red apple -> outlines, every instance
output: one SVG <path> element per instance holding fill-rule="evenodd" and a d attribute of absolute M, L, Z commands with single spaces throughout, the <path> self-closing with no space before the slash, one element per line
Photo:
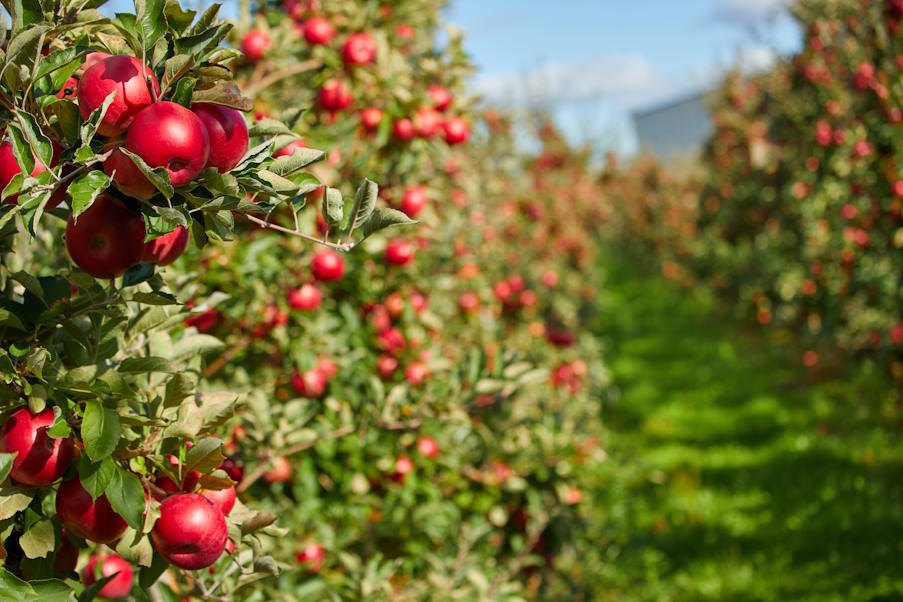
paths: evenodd
<path fill-rule="evenodd" d="M 133 569 L 130 563 L 118 555 L 111 555 L 103 558 L 93 553 L 82 572 L 82 581 L 87 587 L 93 584 L 99 579 L 95 574 L 96 564 L 101 563 L 100 572 L 102 577 L 115 576 L 103 586 L 97 595 L 102 598 L 109 599 L 126 597 L 132 589 L 133 581 Z"/>
<path fill-rule="evenodd" d="M 323 373 L 316 369 L 312 369 L 302 373 L 297 371 L 293 372 L 291 379 L 291 383 L 294 390 L 299 395 L 310 398 L 316 398 L 320 397 L 324 394 L 327 384 L 327 378 Z"/>
<path fill-rule="evenodd" d="M 249 137 L 247 125 L 244 118 L 240 112 L 232 108 L 220 105 L 205 103 L 197 103 L 192 105 L 192 109 L 206 128 L 210 151 L 205 167 L 214 167 L 221 173 L 228 172 L 238 164 L 244 156 L 248 149 Z"/>
<path fill-rule="evenodd" d="M 262 58 L 271 45 L 270 37 L 264 32 L 256 29 L 252 29 L 246 34 L 241 43 L 241 50 L 244 54 L 246 59 L 250 62 L 257 62 Z"/>
<path fill-rule="evenodd" d="M 273 460 L 273 466 L 263 474 L 263 478 L 266 483 L 273 483 L 286 482 L 291 478 L 292 468 L 288 459 L 283 456 L 279 456 Z"/>
<path fill-rule="evenodd" d="M 273 156 L 277 158 L 284 156 L 291 156 L 296 149 L 306 148 L 307 144 L 301 139 L 296 139 L 285 146 L 274 152 Z"/>
<path fill-rule="evenodd" d="M 396 239 L 388 242 L 385 251 L 385 258 L 388 263 L 396 265 L 405 265 L 411 262 L 414 257 L 414 247 L 406 240 Z"/>
<path fill-rule="evenodd" d="M 209 500 L 217 507 L 224 516 L 228 516 L 235 504 L 237 496 L 235 486 L 231 486 L 224 489 L 216 490 L 201 489 L 200 493 Z"/>
<path fill-rule="evenodd" d="M 79 80 L 73 77 L 69 77 L 59 91 L 55 94 L 57 98 L 64 99 L 77 100 L 77 96 Z"/>
<path fill-rule="evenodd" d="M 153 262 L 158 265 L 170 265 L 179 258 L 186 248 L 189 240 L 189 230 L 182 226 L 178 226 L 172 231 L 145 243 L 143 252 L 142 261 L 148 261 Z"/>
<path fill-rule="evenodd" d="M 417 385 L 422 384 L 425 379 L 429 376 L 429 370 L 426 365 L 421 362 L 413 362 L 407 366 L 405 373 L 405 377 L 408 382 L 413 385 Z"/>
<path fill-rule="evenodd" d="M 141 261 L 144 248 L 144 238 L 146 233 L 144 219 L 140 213 L 127 207 L 119 201 L 103 193 L 96 199 L 94 203 L 75 220 L 70 216 L 66 231 L 66 246 L 71 258 L 81 269 L 97 278 L 111 278 L 122 274 L 125 270 Z"/>
<path fill-rule="evenodd" d="M 369 63 L 374 60 L 376 53 L 376 43 L 372 36 L 365 32 L 350 35 L 343 46 L 342 52 L 345 62 L 352 65 L 361 65 Z"/>
<path fill-rule="evenodd" d="M 380 355 L 377 361 L 377 370 L 383 379 L 388 379 L 395 371 L 398 367 L 399 363 L 398 360 L 390 355 Z"/>
<path fill-rule="evenodd" d="M 341 279 L 345 272 L 345 263 L 343 258 L 337 252 L 330 250 L 324 250 L 314 254 L 312 261 L 312 269 L 314 277 L 320 281 L 333 281 Z"/>
<path fill-rule="evenodd" d="M 333 112 L 345 109 L 351 104 L 352 98 L 351 93 L 346 84 L 340 81 L 332 79 L 324 83 L 319 93 L 319 101 L 322 108 Z"/>
<path fill-rule="evenodd" d="M 407 187 L 403 195 L 400 207 L 402 211 L 412 218 L 419 214 L 425 206 L 427 202 L 427 198 L 426 191 L 420 186 Z"/>
<path fill-rule="evenodd" d="M 62 530 L 60 547 L 55 552 L 53 569 L 55 576 L 61 577 L 69 574 L 75 571 L 78 563 L 79 552 L 78 549 L 67 534 L 65 527 Z"/>
<path fill-rule="evenodd" d="M 320 358 L 315 368 L 319 372 L 320 372 L 327 381 L 333 378 L 337 374 L 338 366 L 334 360 L 327 358 Z"/>
<path fill-rule="evenodd" d="M 70 437 L 53 439 L 47 435 L 47 430 L 54 420 L 54 411 L 48 408 L 37 414 L 33 414 L 26 406 L 13 413 L 6 421 L 0 431 L 0 451 L 8 453 L 18 453 L 14 459 L 10 475 L 17 482 L 33 486 L 42 486 L 47 485 L 61 478 L 69 467 L 74 453 L 74 440 Z"/>
<path fill-rule="evenodd" d="M 398 353 L 406 347 L 406 341 L 402 332 L 396 328 L 392 327 L 379 332 L 378 341 L 380 347 L 385 351 L 393 355 Z"/>
<path fill-rule="evenodd" d="M 393 135 L 398 139 L 402 141 L 409 141 L 414 138 L 415 130 L 413 122 L 408 118 L 399 118 L 394 121 L 393 126 Z"/>
<path fill-rule="evenodd" d="M 405 23 L 402 23 L 396 26 L 395 32 L 395 36 L 403 40 L 408 40 L 414 37 L 415 33 L 414 29 L 409 25 Z"/>
<path fill-rule="evenodd" d="M 296 554 L 296 559 L 299 564 L 306 564 L 308 572 L 315 573 L 320 572 L 325 559 L 325 551 L 321 546 L 315 543 L 309 543 L 304 549 Z"/>
<path fill-rule="evenodd" d="M 83 65 L 75 72 L 82 74 L 96 64 L 101 61 L 111 56 L 110 54 L 100 51 L 95 51 L 87 54 Z"/>
<path fill-rule="evenodd" d="M 104 136 L 111 137 L 123 133 L 130 125 L 137 114 L 153 102 L 154 97 L 148 87 L 146 78 L 149 77 L 156 93 L 159 94 L 159 85 L 153 72 L 137 58 L 126 55 L 115 55 L 102 59 L 85 71 L 79 82 L 77 95 L 80 113 L 83 119 L 87 119 L 95 109 L 101 106 L 108 95 L 115 92 L 115 97 L 98 128 L 98 133 Z"/>
<path fill-rule="evenodd" d="M 114 186 L 125 195 L 137 199 L 147 200 L 157 193 L 157 189 L 134 164 L 132 160 L 120 151 L 120 146 L 114 146 L 111 154 L 102 164 L 104 172 L 113 179 Z M 108 146 L 105 150 L 109 150 Z"/>
<path fill-rule="evenodd" d="M 62 482 L 57 492 L 56 503 L 57 515 L 70 534 L 98 543 L 111 543 L 117 540 L 123 534 L 127 527 L 126 521 L 114 511 L 104 494 L 93 501 L 90 495 L 83 487 L 77 476 L 72 479 Z"/>
<path fill-rule="evenodd" d="M 480 304 L 480 300 L 476 293 L 469 291 L 461 294 L 458 299 L 458 304 L 461 310 L 468 313 L 476 312 L 479 308 Z"/>
<path fill-rule="evenodd" d="M 156 549 L 168 562 L 182 569 L 195 570 L 209 566 L 221 556 L 226 546 L 227 538 L 227 525 L 222 512 L 208 499 L 202 495 L 194 493 L 183 493 L 173 495 L 165 499 L 160 506 L 160 515 L 151 532 L 151 539 Z"/>
<path fill-rule="evenodd" d="M 207 163 L 210 152 L 210 145 L 206 129 L 200 118 L 190 110 L 178 104 L 164 101 L 155 103 L 138 113 L 128 131 L 125 143 L 125 148 L 137 155 L 151 167 L 165 167 L 173 187 L 179 187 L 189 183 L 200 173 Z"/>
<path fill-rule="evenodd" d="M 432 100 L 435 108 L 439 111 L 444 111 L 451 105 L 453 98 L 451 92 L 439 84 L 434 84 L 429 86 L 428 93 Z"/>
<path fill-rule="evenodd" d="M 414 119 L 414 125 L 417 135 L 424 138 L 430 138 L 436 135 L 440 127 L 442 120 L 440 114 L 434 109 L 430 107 L 422 107 L 416 111 Z"/>
<path fill-rule="evenodd" d="M 335 37 L 335 29 L 331 23 L 327 19 L 320 17 L 312 17 L 304 24 L 304 36 L 307 42 L 313 45 L 324 45 L 329 43 Z"/>
<path fill-rule="evenodd" d="M 9 184 L 15 175 L 21 173 L 21 169 L 16 160 L 10 142 L 0 143 L 0 193 Z M 51 209 L 57 206 L 65 199 L 67 192 L 67 186 L 62 186 L 53 193 L 47 203 L 45 210 Z M 34 177 L 46 171 L 47 167 L 35 157 L 35 163 L 30 175 Z M 52 142 L 53 151 L 50 168 L 56 166 L 62 149 L 58 144 Z M 15 194 L 6 199 L 6 204 L 17 204 L 19 195 Z"/>
<path fill-rule="evenodd" d="M 425 456 L 431 459 L 435 459 L 439 453 L 439 448 L 438 444 L 434 438 L 429 436 L 424 436 L 419 439 L 417 443 L 418 450 Z"/>
<path fill-rule="evenodd" d="M 410 458 L 406 455 L 402 455 L 397 458 L 395 465 L 395 470 L 392 479 L 397 482 L 403 483 L 408 475 L 414 470 L 414 465 Z"/>
<path fill-rule="evenodd" d="M 446 142 L 450 145 L 456 145 L 467 141 L 469 137 L 470 131 L 469 126 L 465 120 L 460 117 L 453 117 L 446 120 L 442 125 Z"/>
<path fill-rule="evenodd" d="M 299 289 L 290 289 L 287 293 L 287 299 L 290 307 L 304 311 L 313 311 L 321 305 L 322 296 L 318 288 L 313 284 L 303 284 Z"/>
<path fill-rule="evenodd" d="M 361 111 L 361 120 L 365 129 L 369 131 L 373 131 L 377 129 L 383 117 L 383 114 L 381 110 L 375 107 L 367 107 Z"/>

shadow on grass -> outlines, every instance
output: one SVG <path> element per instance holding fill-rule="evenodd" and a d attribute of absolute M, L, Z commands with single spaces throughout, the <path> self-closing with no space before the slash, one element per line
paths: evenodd
<path fill-rule="evenodd" d="M 675 288 L 661 278 L 644 276 L 632 263 L 608 258 L 609 278 L 597 332 L 604 342 L 619 396 L 605 407 L 611 458 L 592 496 L 602 509 L 600 558 L 605 567 L 599 577 L 598 600 L 903 600 L 903 446 L 899 432 L 900 416 L 888 383 L 872 373 L 859 373 L 829 382 L 805 384 L 805 374 L 791 351 L 734 323 L 707 297 Z"/>

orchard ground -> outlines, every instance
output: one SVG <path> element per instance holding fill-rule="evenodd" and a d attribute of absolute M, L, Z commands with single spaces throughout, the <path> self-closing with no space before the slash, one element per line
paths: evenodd
<path fill-rule="evenodd" d="M 899 478 L 903 455 L 899 440 L 900 408 L 890 401 L 891 384 L 874 370 L 851 367 L 846 374 L 811 381 L 797 359 L 800 354 L 779 337 L 746 332 L 705 292 L 682 290 L 619 252 L 609 252 L 601 265 L 609 272 L 596 333 L 607 342 L 614 382 L 620 394 L 605 407 L 610 458 L 594 492 L 594 503 L 602 510 L 594 531 L 602 534 L 600 591 L 604 600 L 897 600 L 903 598 L 899 563 L 903 534 L 903 484 Z"/>

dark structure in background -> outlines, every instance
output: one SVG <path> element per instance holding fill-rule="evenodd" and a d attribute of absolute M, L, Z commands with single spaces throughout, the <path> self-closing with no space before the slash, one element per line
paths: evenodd
<path fill-rule="evenodd" d="M 632 116 L 641 152 L 649 153 L 666 162 L 680 162 L 692 160 L 697 156 L 711 131 L 711 115 L 705 103 L 704 93 L 695 94 L 648 109 L 635 112 Z"/>

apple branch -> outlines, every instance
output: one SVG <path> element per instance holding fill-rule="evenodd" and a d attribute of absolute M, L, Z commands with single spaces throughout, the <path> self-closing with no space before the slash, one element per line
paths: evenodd
<path fill-rule="evenodd" d="M 275 71 L 266 76 L 260 78 L 256 81 L 252 81 L 244 91 L 247 96 L 253 98 L 270 86 L 286 78 L 315 69 L 321 66 L 322 62 L 317 59 L 306 60 Z"/>
<path fill-rule="evenodd" d="M 357 245 L 348 242 L 342 243 L 332 243 L 304 233 L 297 230 L 294 230 L 277 225 L 261 219 L 249 214 L 245 214 L 245 217 L 265 229 L 270 229 L 301 238 L 310 242 L 322 245 L 335 250 L 347 252 L 353 249 Z"/>

